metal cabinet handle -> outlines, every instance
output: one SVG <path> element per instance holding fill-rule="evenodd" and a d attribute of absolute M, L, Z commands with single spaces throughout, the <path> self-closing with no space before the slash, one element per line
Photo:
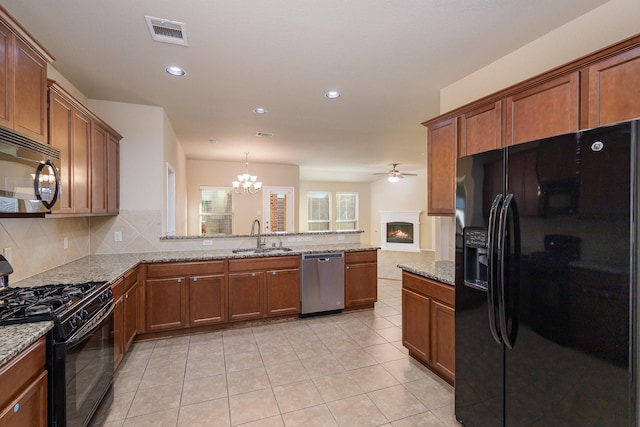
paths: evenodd
<path fill-rule="evenodd" d="M 346 266 L 346 269 L 349 270 L 350 268 L 350 266 Z"/>
<path fill-rule="evenodd" d="M 198 278 L 196 277 L 194 277 L 193 280 L 195 282 L 197 282 Z"/>
<path fill-rule="evenodd" d="M 272 275 L 276 275 L 276 272 L 274 271 L 273 270 Z"/>
<path fill-rule="evenodd" d="M 253 273 L 251 274 L 253 278 L 254 277 L 256 276 L 256 273 Z"/>
<path fill-rule="evenodd" d="M 176 280 L 178 281 L 176 282 L 181 283 L 182 282 L 182 278 L 180 278 Z"/>

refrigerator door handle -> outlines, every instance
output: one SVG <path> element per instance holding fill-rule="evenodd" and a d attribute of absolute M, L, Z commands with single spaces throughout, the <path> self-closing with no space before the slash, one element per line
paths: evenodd
<path fill-rule="evenodd" d="M 488 282 L 487 286 L 488 308 L 489 329 L 496 343 L 501 344 L 503 341 L 499 330 L 498 317 L 498 301 L 496 295 L 499 278 L 500 278 L 497 261 L 497 230 L 498 213 L 501 209 L 503 202 L 503 194 L 498 194 L 494 199 L 490 210 L 488 226 L 487 252 L 488 256 Z"/>
<path fill-rule="evenodd" d="M 506 197 L 500 213 L 498 236 L 498 265 L 500 280 L 499 279 L 498 296 L 499 328 L 503 341 L 508 348 L 513 349 L 517 338 L 519 323 L 519 289 L 520 245 L 520 231 L 519 216 L 516 202 L 513 194 L 509 193 Z M 509 222 L 511 217 L 513 229 L 513 258 L 511 258 L 511 246 Z M 507 299 L 507 287 L 509 292 L 509 299 Z M 512 259 L 514 264 L 512 270 L 511 265 Z M 511 300 L 511 306 L 507 305 Z"/>

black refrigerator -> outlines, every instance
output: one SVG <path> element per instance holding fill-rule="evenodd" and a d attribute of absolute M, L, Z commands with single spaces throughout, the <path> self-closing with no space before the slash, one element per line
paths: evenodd
<path fill-rule="evenodd" d="M 460 158 L 457 163 L 456 205 L 455 358 L 455 413 L 458 421 L 470 427 L 523 426 L 633 426 L 637 425 L 637 299 L 638 122 L 634 121 L 531 142 Z"/>

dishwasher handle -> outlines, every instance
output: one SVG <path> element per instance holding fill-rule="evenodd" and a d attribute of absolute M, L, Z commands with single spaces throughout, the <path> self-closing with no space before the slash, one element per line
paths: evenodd
<path fill-rule="evenodd" d="M 337 252 L 335 253 L 331 253 L 309 254 L 303 254 L 302 257 L 302 261 L 309 260 L 317 260 L 320 262 L 326 262 L 333 258 L 343 258 L 345 253 L 341 252 Z"/>

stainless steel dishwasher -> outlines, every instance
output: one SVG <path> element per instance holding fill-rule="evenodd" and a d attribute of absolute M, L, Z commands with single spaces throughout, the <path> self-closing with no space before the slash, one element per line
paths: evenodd
<path fill-rule="evenodd" d="M 336 253 L 302 254 L 301 295 L 301 317 L 322 313 L 326 314 L 341 311 L 344 307 L 344 252 Z"/>

